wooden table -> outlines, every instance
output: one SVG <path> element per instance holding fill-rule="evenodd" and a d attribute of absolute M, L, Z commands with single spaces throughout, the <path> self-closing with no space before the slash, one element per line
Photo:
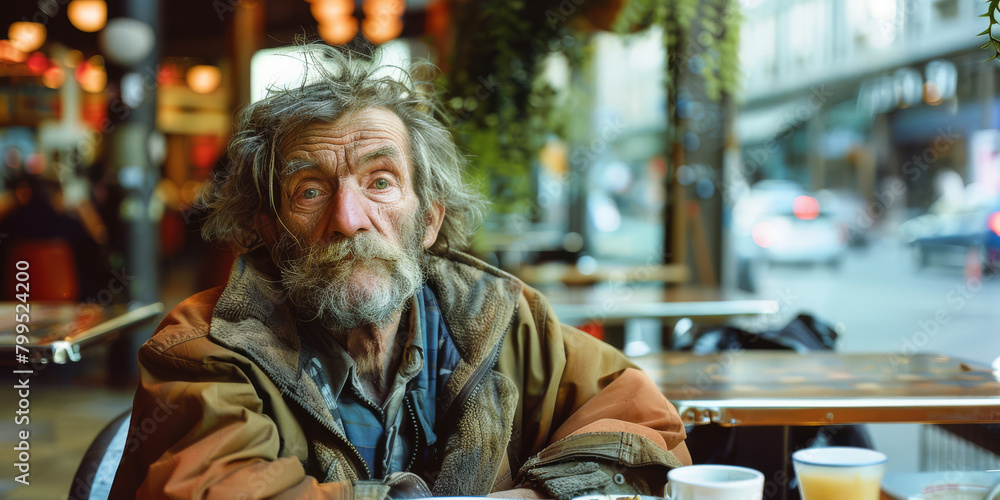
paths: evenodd
<path fill-rule="evenodd" d="M 979 423 L 1000 422 L 1000 380 L 991 368 L 951 357 L 925 353 L 911 355 L 819 352 L 799 354 L 793 352 L 741 350 L 702 356 L 676 352 L 668 352 L 632 359 L 651 375 L 667 398 L 675 404 L 685 423 L 698 425 L 713 422 L 723 426 L 774 425 L 820 425 L 866 423 Z"/>
<path fill-rule="evenodd" d="M 592 271 L 585 274 L 576 265 L 564 263 L 550 263 L 534 265 L 522 265 L 514 271 L 515 275 L 534 286 L 543 286 L 558 283 L 574 287 L 591 286 L 603 283 L 620 282 L 633 284 L 657 282 L 675 285 L 687 283 L 691 277 L 687 266 L 682 264 L 630 265 L 601 265 Z"/>
<path fill-rule="evenodd" d="M 808 354 L 780 351 L 735 350 L 711 355 L 668 352 L 632 359 L 648 372 L 664 394 L 677 408 L 685 424 L 717 424 L 721 426 L 783 426 L 782 452 L 786 458 L 790 451 L 789 426 L 873 423 L 1000 423 L 1000 378 L 991 368 L 946 356 L 924 353 L 905 355 L 894 353 L 857 353 L 813 352 Z M 784 460 L 784 477 L 790 477 L 789 460 Z M 789 493 L 782 489 L 783 499 Z"/>
<path fill-rule="evenodd" d="M 61 364 L 80 361 L 83 348 L 115 339 L 122 331 L 158 317 L 163 311 L 163 304 L 155 303 L 137 307 L 49 302 L 36 302 L 30 304 L 28 312 L 29 343 L 22 345 L 28 349 L 28 355 L 32 363 L 50 363 Z M 0 302 L 0 364 L 15 364 L 16 332 L 15 306 L 21 302 Z M 23 306 L 16 314 L 24 314 Z"/>
<path fill-rule="evenodd" d="M 572 324 L 578 324 L 593 321 L 608 325 L 620 325 L 632 319 L 672 319 L 689 318 L 700 323 L 724 322 L 735 317 L 758 316 L 778 313 L 779 303 L 774 300 L 764 300 L 725 295 L 713 288 L 691 287 L 652 287 L 624 282 L 611 282 L 600 286 L 576 287 L 553 291 L 543 291 L 555 310 L 561 322 Z"/>

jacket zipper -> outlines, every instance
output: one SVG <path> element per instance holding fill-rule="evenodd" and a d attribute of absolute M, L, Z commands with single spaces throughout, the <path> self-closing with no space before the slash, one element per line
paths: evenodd
<path fill-rule="evenodd" d="M 288 393 L 291 399 L 297 403 L 300 407 L 316 419 L 322 426 L 328 430 L 347 446 L 352 451 L 357 463 L 361 465 L 366 475 L 365 479 L 372 479 L 373 476 L 371 471 L 364 459 L 354 445 L 344 436 L 335 429 L 320 415 L 306 405 L 293 393 L 284 388 L 281 390 Z"/>
<path fill-rule="evenodd" d="M 287 394 L 289 398 L 310 415 L 326 429 L 351 450 L 356 463 L 360 465 L 366 476 L 364 479 L 372 479 L 373 475 L 365 460 L 355 446 L 346 437 L 331 426 L 328 421 L 305 404 L 302 399 L 298 397 L 296 393 L 290 391 L 284 382 L 278 383 L 280 392 L 283 396 Z M 260 366 L 272 381 L 278 381 L 283 379 L 271 371 L 267 365 Z M 256 359 L 252 355 L 250 359 Z"/>
<path fill-rule="evenodd" d="M 414 441 L 411 445 L 412 449 L 410 460 L 406 467 L 405 471 L 412 471 L 413 465 L 415 464 L 418 454 L 418 450 L 425 446 L 426 437 L 422 434 L 421 430 L 412 401 L 412 393 L 408 393 L 405 401 L 409 416 L 414 428 Z"/>
<path fill-rule="evenodd" d="M 471 400 L 479 391 L 481 382 L 489 368 L 497 363 L 506 336 L 514 324 L 519 310 L 516 305 L 506 328 L 498 340 L 489 358 L 485 360 L 476 370 L 470 379 L 461 390 L 456 398 L 445 412 L 443 421 L 453 420 L 456 424 L 464 414 Z M 366 475 L 365 479 L 371 479 L 373 476 L 370 469 L 361 454 L 351 442 L 328 424 L 322 417 L 307 406 L 293 393 L 282 386 L 282 392 L 288 393 L 290 398 L 347 446 L 352 451 L 357 463 L 361 465 Z M 411 457 L 411 465 L 415 462 L 416 452 Z M 407 406 L 412 415 L 413 410 L 409 402 Z M 450 418 L 452 414 L 456 414 L 454 418 Z M 454 427 L 450 423 L 447 428 Z M 415 445 L 414 450 L 418 449 Z"/>
<path fill-rule="evenodd" d="M 511 329 L 515 322 L 518 313 L 518 309 L 516 306 L 507 327 L 494 347 L 490 357 L 483 362 L 476 370 L 470 379 L 461 390 L 456 398 L 446 410 L 442 420 L 447 425 L 442 429 L 449 429 L 453 428 L 465 413 L 471 400 L 477 394 L 481 387 L 480 383 L 485 376 L 488 369 L 495 365 L 498 360 L 507 332 Z M 438 450 L 442 448 L 439 445 Z"/>

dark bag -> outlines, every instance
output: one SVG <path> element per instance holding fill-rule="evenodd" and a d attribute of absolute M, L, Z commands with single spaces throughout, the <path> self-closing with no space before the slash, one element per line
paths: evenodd
<path fill-rule="evenodd" d="M 681 350 L 690 351 L 696 354 L 710 354 L 735 349 L 793 350 L 800 353 L 806 353 L 813 350 L 834 350 L 838 335 L 834 328 L 822 321 L 808 314 L 799 314 L 786 326 L 778 330 L 755 333 L 730 326 L 716 327 L 697 334 L 693 343 L 688 346 L 682 346 Z"/>
<path fill-rule="evenodd" d="M 780 426 L 723 427 L 713 424 L 696 426 L 688 430 L 687 444 L 695 464 L 722 464 L 744 466 L 761 471 L 765 477 L 764 498 L 781 498 L 782 484 L 788 490 L 788 499 L 797 497 L 790 477 L 784 477 L 784 461 L 788 460 L 788 471 L 791 472 L 790 457 L 782 452 L 785 428 Z M 737 349 L 751 349 L 792 350 L 804 354 L 814 350 L 834 350 L 838 334 L 830 325 L 808 314 L 800 314 L 782 329 L 754 333 L 731 326 L 716 327 L 694 334 L 693 342 L 679 349 L 697 354 L 709 354 Z M 811 446 L 849 446 L 873 448 L 871 439 L 864 425 L 832 425 L 828 426 L 788 426 L 788 453 Z"/>

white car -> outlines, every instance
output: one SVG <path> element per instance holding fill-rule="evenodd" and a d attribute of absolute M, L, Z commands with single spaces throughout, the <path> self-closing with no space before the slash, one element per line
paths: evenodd
<path fill-rule="evenodd" d="M 748 194 L 739 200 L 733 208 L 733 239 L 736 258 L 742 260 L 794 263 L 820 263 L 838 266 L 848 245 L 848 228 L 829 208 L 825 210 L 815 196 L 793 183 L 782 181 L 762 181 L 753 186 Z"/>

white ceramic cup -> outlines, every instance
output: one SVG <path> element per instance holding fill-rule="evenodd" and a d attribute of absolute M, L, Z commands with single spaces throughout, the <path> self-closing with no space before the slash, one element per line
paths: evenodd
<path fill-rule="evenodd" d="M 801 496 L 805 500 L 845 499 L 860 500 L 878 500 L 881 488 L 881 480 L 885 472 L 887 457 L 882 453 L 870 449 L 849 447 L 822 447 L 797 450 L 792 456 Z"/>
<path fill-rule="evenodd" d="M 693 465 L 674 469 L 668 472 L 667 498 L 671 500 L 761 500 L 764 483 L 764 477 L 762 473 L 753 469 L 735 466 L 721 465 Z"/>

